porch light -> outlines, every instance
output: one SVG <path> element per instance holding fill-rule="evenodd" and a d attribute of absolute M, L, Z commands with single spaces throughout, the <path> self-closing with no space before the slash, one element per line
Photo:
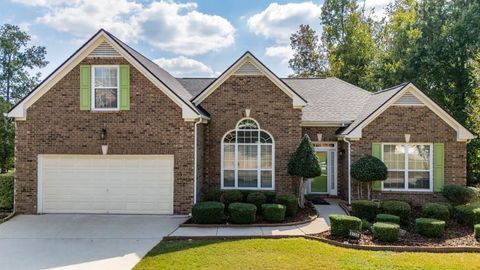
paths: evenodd
<path fill-rule="evenodd" d="M 408 143 L 410 142 L 410 134 L 405 134 L 405 142 Z"/>
<path fill-rule="evenodd" d="M 102 140 L 106 140 L 107 134 L 107 130 L 106 128 L 102 128 L 100 134 L 100 139 Z"/>

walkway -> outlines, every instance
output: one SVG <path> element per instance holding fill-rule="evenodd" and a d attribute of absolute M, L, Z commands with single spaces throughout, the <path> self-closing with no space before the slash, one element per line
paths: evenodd
<path fill-rule="evenodd" d="M 205 236 L 210 237 L 248 236 L 297 236 L 311 234 L 317 234 L 325 231 L 329 229 L 329 222 L 328 215 L 333 214 L 346 214 L 338 204 L 338 200 L 334 200 L 326 199 L 331 205 L 316 205 L 315 207 L 318 213 L 319 217 L 315 220 L 307 224 L 287 226 L 263 227 L 225 227 L 221 226 L 205 228 L 195 227 L 180 227 L 167 236 L 176 237 L 201 237 Z"/>

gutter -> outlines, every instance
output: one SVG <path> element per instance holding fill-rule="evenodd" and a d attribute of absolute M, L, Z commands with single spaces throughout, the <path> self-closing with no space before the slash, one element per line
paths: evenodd
<path fill-rule="evenodd" d="M 351 142 L 346 139 L 348 138 L 344 137 L 343 136 L 343 141 L 347 143 L 348 147 L 348 205 L 351 205 L 351 167 Z"/>
<path fill-rule="evenodd" d="M 193 203 L 196 204 L 197 202 L 197 180 L 198 170 L 197 166 L 198 162 L 197 161 L 198 157 L 198 153 L 197 132 L 197 125 L 201 123 L 203 119 L 201 117 L 195 122 L 194 127 L 194 190 Z"/>

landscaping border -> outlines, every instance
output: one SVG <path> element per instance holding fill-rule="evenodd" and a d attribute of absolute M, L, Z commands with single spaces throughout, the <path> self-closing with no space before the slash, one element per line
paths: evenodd
<path fill-rule="evenodd" d="M 339 247 L 352 249 L 372 251 L 380 251 L 403 252 L 415 252 L 438 253 L 467 253 L 480 252 L 480 247 L 469 247 L 465 246 L 455 247 L 431 247 L 409 246 L 381 246 L 377 245 L 371 246 L 365 246 L 347 243 L 342 243 L 332 240 L 309 235 L 265 235 L 263 236 L 166 236 L 162 239 L 166 241 L 179 240 L 229 240 L 252 239 L 271 239 L 294 238 L 302 237 L 306 239 L 314 240 Z"/>
<path fill-rule="evenodd" d="M 315 215 L 305 220 L 293 222 L 285 223 L 272 223 L 250 224 L 203 224 L 183 223 L 178 226 L 181 227 L 193 227 L 202 228 L 233 227 L 247 227 L 245 228 L 252 227 L 273 227 L 290 226 L 301 225 L 312 222 L 318 218 L 318 214 L 315 214 Z"/>
<path fill-rule="evenodd" d="M 0 220 L 0 224 L 1 224 L 9 220 L 14 217 L 16 213 L 14 211 L 9 214 L 9 215 L 4 218 Z"/>

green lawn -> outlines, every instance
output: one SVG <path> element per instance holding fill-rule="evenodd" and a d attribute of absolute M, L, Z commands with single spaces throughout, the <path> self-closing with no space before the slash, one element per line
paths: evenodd
<path fill-rule="evenodd" d="M 480 269 L 480 253 L 453 253 L 445 254 L 423 253 L 402 253 L 371 251 L 363 251 L 336 247 L 316 241 L 302 238 L 288 238 L 286 239 L 258 239 L 223 241 L 217 240 L 171 241 L 163 241 L 154 248 L 136 265 L 135 270 L 152 269 L 287 269 L 411 269 Z"/>

